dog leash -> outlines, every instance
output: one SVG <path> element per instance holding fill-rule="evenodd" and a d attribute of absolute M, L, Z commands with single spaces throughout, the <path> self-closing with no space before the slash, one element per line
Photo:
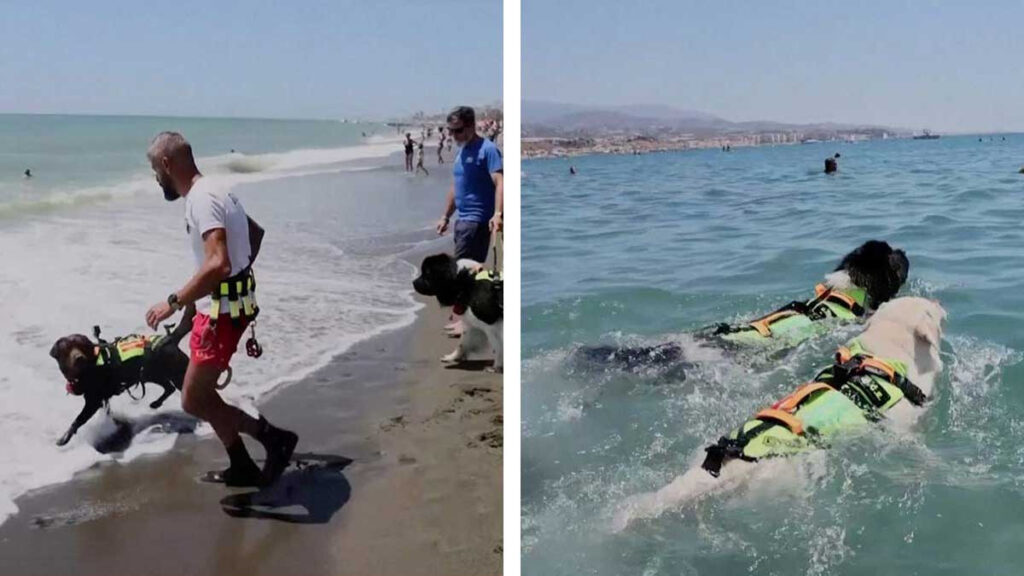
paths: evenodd
<path fill-rule="evenodd" d="M 492 276 L 497 279 L 499 272 L 499 268 L 498 264 L 499 258 L 499 247 L 503 242 L 503 236 L 502 232 L 497 230 L 492 233 L 491 250 L 493 254 L 492 271 Z"/>

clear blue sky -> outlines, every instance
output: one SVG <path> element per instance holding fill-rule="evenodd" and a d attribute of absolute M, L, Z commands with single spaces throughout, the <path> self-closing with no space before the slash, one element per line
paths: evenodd
<path fill-rule="evenodd" d="M 589 104 L 666 104 L 713 113 L 731 120 L 772 120 L 792 122 L 841 121 L 949 131 L 1024 130 L 1024 3 L 998 0 L 981 2 L 909 2 L 900 0 L 831 2 L 781 1 L 694 2 L 690 1 L 523 0 L 523 98 Z"/>
<path fill-rule="evenodd" d="M 221 0 L 60 2 L 41 0 L 34 2 L 4 2 L 0 14 L 0 112 L 148 114 L 298 118 L 384 117 L 414 112 L 443 110 L 457 103 L 488 104 L 501 100 L 501 0 L 348 0 L 309 2 Z"/>

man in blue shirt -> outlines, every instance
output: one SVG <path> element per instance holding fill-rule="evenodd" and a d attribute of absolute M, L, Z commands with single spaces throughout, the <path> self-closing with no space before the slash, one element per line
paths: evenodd
<path fill-rule="evenodd" d="M 491 233 L 500 233 L 502 229 L 503 203 L 503 173 L 501 153 L 493 142 L 479 136 L 476 131 L 475 111 L 469 107 L 461 106 L 454 109 L 447 117 L 447 129 L 459 148 L 455 156 L 453 168 L 454 183 L 447 196 L 444 214 L 436 227 L 438 234 L 444 234 L 448 228 L 452 214 L 458 211 L 458 218 L 454 226 L 455 258 L 466 258 L 482 263 L 487 259 Z"/>

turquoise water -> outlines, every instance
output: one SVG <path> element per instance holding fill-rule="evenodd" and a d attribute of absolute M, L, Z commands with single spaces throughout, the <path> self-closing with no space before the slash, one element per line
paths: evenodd
<path fill-rule="evenodd" d="M 1024 174 L 1024 135 L 972 137 L 811 145 L 526 161 L 523 166 L 523 355 L 522 492 L 523 572 L 529 574 L 1010 574 L 1024 561 L 1024 341 L 1024 262 Z M 949 314 L 943 346 L 944 373 L 936 385 L 936 397 L 913 434 L 874 429 L 824 451 L 783 463 L 750 489 L 712 495 L 614 530 L 612 521 L 628 497 L 659 490 L 688 469 L 723 432 L 812 375 L 838 344 L 858 333 L 855 326 L 841 327 L 780 357 L 710 361 L 689 372 L 685 381 L 666 381 L 662 374 L 574 373 L 565 357 L 578 344 L 684 341 L 688 332 L 711 323 L 751 317 L 807 294 L 847 251 L 874 237 L 906 250 L 912 267 L 903 293 L 938 298 Z M 840 173 L 822 175 L 823 158 L 840 151 Z"/>
<path fill-rule="evenodd" d="M 29 209 L 54 199 L 83 194 L 87 189 L 98 186 L 122 185 L 140 174 L 149 175 L 145 152 L 152 137 L 162 130 L 180 131 L 189 138 L 198 156 L 213 157 L 229 154 L 232 149 L 245 156 L 305 149 L 338 148 L 362 143 L 362 132 L 390 134 L 381 124 L 350 124 L 333 121 L 117 116 L 19 115 L 0 113 L 0 213 L 10 212 L 14 204 L 23 209 Z M 33 176 L 30 180 L 23 177 L 25 169 L 31 169 Z"/>

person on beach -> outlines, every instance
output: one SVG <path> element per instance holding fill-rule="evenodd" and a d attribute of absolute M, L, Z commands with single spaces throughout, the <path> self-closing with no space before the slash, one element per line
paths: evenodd
<path fill-rule="evenodd" d="M 456 259 L 466 258 L 481 263 L 487 260 L 491 234 L 501 233 L 503 224 L 503 169 L 501 153 L 493 142 L 478 135 L 476 131 L 475 111 L 469 106 L 458 106 L 447 116 L 447 128 L 450 136 L 460 147 L 453 161 L 453 184 L 446 198 L 443 215 L 436 225 L 437 234 L 442 235 L 448 230 L 451 217 L 458 209 L 458 218 L 453 229 L 454 243 L 454 255 Z M 455 333 L 460 332 L 461 323 L 455 321 L 445 328 Z"/>
<path fill-rule="evenodd" d="M 405 168 L 407 172 L 413 172 L 413 162 L 414 142 L 411 137 L 411 133 L 406 132 L 406 139 L 404 143 L 405 155 Z"/>
<path fill-rule="evenodd" d="M 425 157 L 425 151 L 423 141 L 418 142 L 418 158 L 416 167 L 416 171 L 417 175 L 421 169 L 425 175 L 429 176 L 429 172 L 427 170 L 424 165 Z"/>
<path fill-rule="evenodd" d="M 439 128 L 438 131 L 439 141 L 437 151 L 437 162 L 439 166 L 444 164 L 443 154 L 445 142 L 445 133 L 443 128 Z"/>
<path fill-rule="evenodd" d="M 256 419 L 239 409 L 224 402 L 217 390 L 218 376 L 225 371 L 246 328 L 259 312 L 255 302 L 255 282 L 251 267 L 259 252 L 265 230 L 248 216 L 238 199 L 225 188 L 203 176 L 196 165 L 190 144 L 182 135 L 174 132 L 160 132 L 152 142 L 146 154 L 166 200 L 185 198 L 185 220 L 197 271 L 184 286 L 150 308 L 145 317 L 147 326 L 155 330 L 161 322 L 191 304 L 197 305 L 190 340 L 191 355 L 182 390 L 182 408 L 188 413 L 211 424 L 227 452 L 230 464 L 226 470 L 208 473 L 203 479 L 232 486 L 264 486 L 276 480 L 287 466 L 298 440 L 295 433 L 275 427 L 262 416 Z M 249 455 L 239 433 L 245 433 L 260 442 L 266 451 L 266 461 L 261 471 Z"/>

